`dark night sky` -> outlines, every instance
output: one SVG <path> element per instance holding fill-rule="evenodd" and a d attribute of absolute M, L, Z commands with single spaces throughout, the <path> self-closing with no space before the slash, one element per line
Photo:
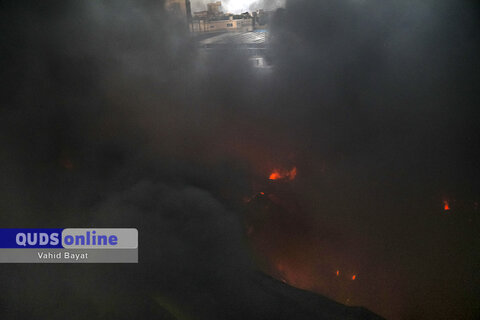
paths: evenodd
<path fill-rule="evenodd" d="M 479 7 L 474 1 L 288 0 L 285 7 L 276 11 L 271 23 L 268 57 L 273 66 L 269 73 L 255 70 L 241 51 L 232 49 L 203 56 L 180 22 L 164 14 L 162 1 L 81 1 L 1 2 L 1 12 L 0 201 L 0 227 L 138 227 L 140 239 L 140 264 L 134 265 L 0 265 L 0 318 L 146 318 L 172 319 L 166 310 L 184 319 L 270 319 L 269 304 L 246 281 L 253 270 L 259 269 L 294 286 L 313 291 L 349 305 L 362 305 L 388 319 L 477 319 L 480 315 L 480 210 L 478 107 L 480 103 Z M 287 170 L 298 168 L 294 180 L 268 180 L 273 169 Z M 447 200 L 452 210 L 442 210 Z"/>

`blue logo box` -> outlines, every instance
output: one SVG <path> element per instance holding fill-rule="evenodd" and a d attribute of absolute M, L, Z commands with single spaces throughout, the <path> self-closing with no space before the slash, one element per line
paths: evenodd
<path fill-rule="evenodd" d="M 0 248 L 9 248 L 13 249 L 30 248 L 63 248 L 62 243 L 62 231 L 65 228 L 0 228 Z"/>

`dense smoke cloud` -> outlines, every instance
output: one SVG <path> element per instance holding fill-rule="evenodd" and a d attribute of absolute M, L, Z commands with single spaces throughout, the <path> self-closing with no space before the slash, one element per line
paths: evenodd
<path fill-rule="evenodd" d="M 370 288 L 350 288 L 365 300 L 372 291 L 376 292 L 372 300 L 384 300 L 383 307 L 373 309 L 388 317 L 426 318 L 473 317 L 472 308 L 473 283 L 478 282 L 472 261 L 478 261 L 478 256 L 468 249 L 479 244 L 474 240 L 478 222 L 473 207 L 478 198 L 478 171 L 473 155 L 478 148 L 477 127 L 474 120 L 478 103 L 478 72 L 473 71 L 478 65 L 478 30 L 475 19 L 479 9 L 459 2 L 309 1 L 289 1 L 285 10 L 279 11 L 272 29 L 272 41 L 275 48 L 274 59 L 278 74 L 277 92 L 289 93 L 277 99 L 275 114 L 289 120 L 290 132 L 303 144 L 308 146 L 304 161 L 318 169 L 323 160 L 328 164 L 325 174 L 313 171 L 308 189 L 317 196 L 317 201 L 309 201 L 322 229 L 322 236 L 331 232 L 331 238 L 323 239 L 316 268 L 327 262 L 327 271 L 342 263 L 348 268 L 368 271 Z M 469 204 L 469 209 L 449 221 L 443 220 L 437 209 L 445 197 Z M 349 294 L 337 289 L 330 289 L 340 297 Z M 314 281 L 317 272 L 306 269 L 312 275 L 307 280 Z M 461 235 L 457 233 L 460 228 L 466 231 Z M 334 285 L 320 282 L 322 287 Z"/>
<path fill-rule="evenodd" d="M 215 302 L 219 296 L 228 296 L 229 284 L 234 288 L 249 264 L 238 219 L 211 191 L 219 190 L 225 181 L 224 172 L 230 172 L 229 165 L 211 167 L 186 159 L 199 145 L 190 146 L 188 141 L 199 128 L 195 121 L 202 121 L 196 104 L 190 103 L 188 78 L 194 69 L 193 48 L 182 22 L 165 16 L 162 3 L 120 1 L 113 3 L 93 2 L 12 6 L 2 17 L 6 41 L 2 55 L 3 84 L 2 131 L 2 227 L 51 227 L 55 226 L 136 227 L 140 230 L 141 263 L 137 266 L 3 266 L 2 318 L 34 317 L 38 318 L 91 317 L 131 318 L 160 316 L 169 319 L 176 309 L 199 316 L 224 318 L 224 311 Z"/>
<path fill-rule="evenodd" d="M 321 293 L 344 303 L 362 305 L 390 319 L 420 318 L 441 319 L 459 318 L 472 319 L 478 316 L 478 213 L 472 204 L 478 200 L 480 173 L 474 156 L 478 147 L 478 8 L 464 1 L 287 1 L 284 9 L 278 9 L 271 22 L 267 57 L 273 68 L 263 72 L 252 68 L 245 53 L 235 49 L 204 54 L 181 21 L 165 14 L 162 1 L 121 1 L 72 1 L 13 4 L 2 4 L 2 105 L 0 111 L 0 175 L 0 223 L 2 227 L 138 227 L 140 238 L 140 265 L 1 265 L 4 292 L 0 300 L 0 315 L 5 319 L 26 317 L 51 318 L 78 317 L 189 319 L 279 319 L 279 303 L 253 288 L 251 272 L 259 267 L 279 278 L 284 277 L 293 285 Z M 270 210 L 246 208 L 243 199 L 266 189 L 283 198 Z M 298 167 L 297 179 L 282 185 L 266 181 L 271 169 Z M 262 213 L 262 232 L 248 248 L 243 221 L 257 221 Z M 447 196 L 466 208 L 447 218 L 440 207 Z M 337 283 L 329 274 L 339 268 L 347 274 L 359 274 L 355 283 Z"/>

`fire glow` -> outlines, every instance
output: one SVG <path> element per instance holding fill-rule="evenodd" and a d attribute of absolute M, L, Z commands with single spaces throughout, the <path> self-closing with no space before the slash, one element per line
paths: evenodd
<path fill-rule="evenodd" d="M 281 170 L 275 169 L 269 176 L 269 180 L 283 180 L 283 179 L 287 180 L 291 180 L 295 179 L 297 172 L 297 171 L 296 167 L 294 167 L 290 170 Z"/>
<path fill-rule="evenodd" d="M 444 211 L 449 211 L 450 209 L 450 208 L 449 204 L 447 200 L 445 200 L 443 201 L 444 205 Z"/>
<path fill-rule="evenodd" d="M 66 169 L 69 170 L 73 169 L 73 164 L 71 160 L 67 158 L 63 158 L 59 160 L 61 166 Z"/>

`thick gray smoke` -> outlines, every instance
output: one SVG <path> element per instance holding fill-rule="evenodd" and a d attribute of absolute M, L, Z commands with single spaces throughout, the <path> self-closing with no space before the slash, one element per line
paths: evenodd
<path fill-rule="evenodd" d="M 278 305 L 250 287 L 251 273 L 257 266 L 243 232 L 243 197 L 251 196 L 273 168 L 297 166 L 299 174 L 289 187 L 300 209 L 286 234 L 274 218 L 267 235 L 285 244 L 283 260 L 295 256 L 298 277 L 309 283 L 309 289 L 355 305 L 363 305 L 390 319 L 473 319 L 479 316 L 478 233 L 479 170 L 475 156 L 478 150 L 479 65 L 478 60 L 478 7 L 465 1 L 376 1 L 292 0 L 276 12 L 270 24 L 268 60 L 272 67 L 268 73 L 253 69 L 245 54 L 236 49 L 204 54 L 180 20 L 165 14 L 162 1 L 46 1 L 2 4 L 0 140 L 0 227 L 137 227 L 140 233 L 140 263 L 136 265 L 1 265 L 0 318 L 5 319 L 109 318 L 212 319 L 278 319 Z M 327 272 L 342 267 L 360 275 L 354 285 L 339 288 Z M 444 198 L 457 200 L 458 214 L 446 218 L 441 209 Z M 300 233 L 308 234 L 307 241 L 293 239 Z"/>

